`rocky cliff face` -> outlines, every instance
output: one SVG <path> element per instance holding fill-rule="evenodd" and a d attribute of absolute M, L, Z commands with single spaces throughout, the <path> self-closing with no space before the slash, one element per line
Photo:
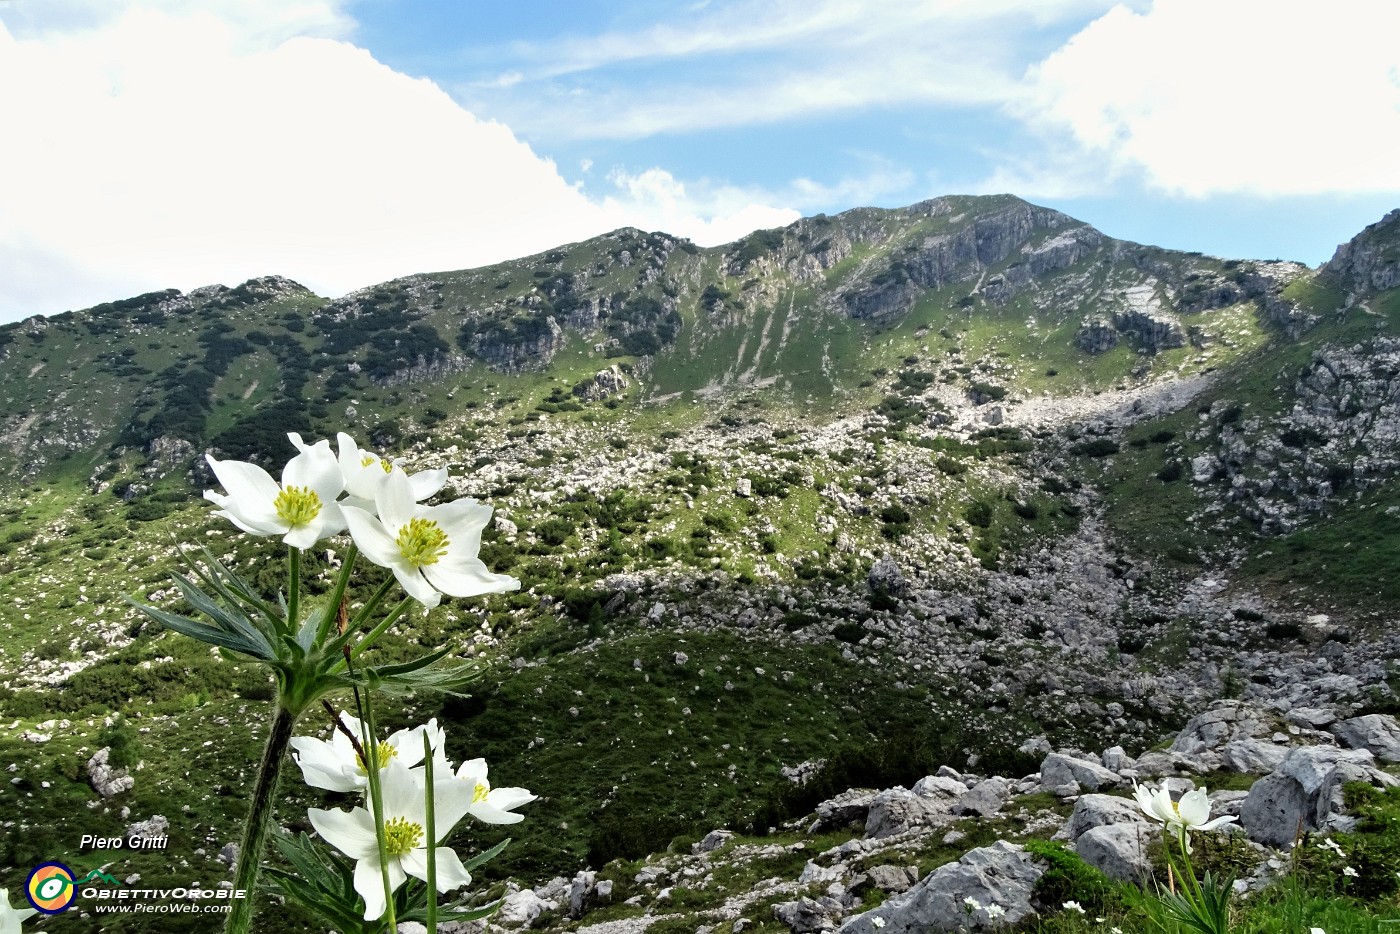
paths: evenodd
<path fill-rule="evenodd" d="M 1355 295 L 1364 295 L 1400 287 L 1400 208 L 1387 214 L 1381 221 L 1369 226 L 1360 234 L 1348 242 L 1339 246 L 1333 257 L 1319 272 L 1324 278 L 1334 281 Z"/>

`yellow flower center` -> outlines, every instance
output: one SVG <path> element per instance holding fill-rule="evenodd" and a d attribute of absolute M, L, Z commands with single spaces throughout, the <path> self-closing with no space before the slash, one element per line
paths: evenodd
<path fill-rule="evenodd" d="M 396 538 L 396 542 L 405 561 L 415 567 L 434 564 L 447 553 L 450 542 L 446 534 L 436 522 L 420 518 L 414 518 L 401 527 Z"/>
<path fill-rule="evenodd" d="M 424 832 L 422 825 L 409 821 L 401 816 L 387 820 L 384 826 L 387 856 L 396 857 L 404 856 L 419 846 L 423 842 Z"/>
<path fill-rule="evenodd" d="M 393 467 L 392 463 L 373 455 L 366 454 L 361 457 L 361 467 L 371 467 L 377 463 L 386 474 L 392 472 Z"/>
<path fill-rule="evenodd" d="M 475 785 L 472 803 L 478 803 L 486 801 L 488 797 L 490 789 L 488 784 L 484 782 L 479 782 Z"/>
<path fill-rule="evenodd" d="M 322 509 L 322 503 L 317 493 L 308 487 L 288 486 L 280 492 L 274 501 L 274 508 L 279 518 L 292 527 L 305 525 L 317 517 Z"/>
<path fill-rule="evenodd" d="M 379 742 L 374 745 L 374 749 L 370 752 L 370 756 L 381 769 L 385 767 L 390 760 L 397 756 L 397 748 L 385 742 Z M 364 759 L 357 754 L 360 765 L 360 769 L 362 773 L 367 771 Z"/>

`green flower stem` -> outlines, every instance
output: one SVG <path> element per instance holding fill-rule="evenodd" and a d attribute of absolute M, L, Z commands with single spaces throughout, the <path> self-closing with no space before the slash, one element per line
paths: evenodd
<path fill-rule="evenodd" d="M 436 857 L 437 837 L 435 819 L 434 757 L 429 736 L 426 729 L 422 735 L 424 751 L 425 775 L 425 816 L 427 845 L 426 860 L 427 890 L 426 923 L 428 934 L 437 934 L 438 891 L 436 877 Z"/>
<path fill-rule="evenodd" d="M 405 597 L 383 620 L 350 650 L 350 654 L 353 659 L 366 649 L 372 646 L 375 641 L 394 623 L 399 619 L 414 601 L 410 598 Z"/>
<path fill-rule="evenodd" d="M 397 931 L 394 895 L 387 864 L 387 843 L 384 822 L 384 809 L 380 776 L 378 733 L 373 717 L 373 710 L 367 692 L 363 697 L 357 686 L 354 692 L 361 723 L 362 746 L 365 751 L 365 764 L 371 809 L 374 820 L 378 853 L 386 904 L 385 913 L 389 932 Z"/>
<path fill-rule="evenodd" d="M 289 546 L 287 559 L 288 567 L 288 587 L 286 625 L 286 633 L 295 633 L 299 623 L 299 612 L 301 581 L 301 552 L 299 548 Z"/>
<path fill-rule="evenodd" d="M 318 628 L 314 645 L 323 645 L 330 631 L 339 617 L 341 607 L 350 577 L 358 556 L 358 550 L 352 541 L 343 557 L 341 570 L 328 600 L 325 614 Z"/>
<path fill-rule="evenodd" d="M 363 627 L 369 618 L 377 609 L 389 591 L 397 581 L 391 576 L 379 586 L 366 603 L 356 614 L 349 625 L 350 629 L 358 630 Z"/>
<path fill-rule="evenodd" d="M 295 714 L 279 703 L 272 721 L 271 728 L 259 767 L 252 800 L 238 854 L 234 889 L 246 892 L 246 898 L 232 899 L 225 929 L 226 934 L 247 934 L 251 925 L 261 860 L 272 821 L 273 804 L 282 767 L 285 761 L 296 718 Z"/>

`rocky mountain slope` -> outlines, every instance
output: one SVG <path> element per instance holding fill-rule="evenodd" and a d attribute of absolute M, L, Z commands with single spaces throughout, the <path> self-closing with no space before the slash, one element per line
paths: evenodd
<path fill-rule="evenodd" d="M 1323 267 L 1212 258 L 1116 241 L 1065 215 L 1004 196 L 943 198 L 898 210 L 863 209 L 804 220 L 714 250 L 630 229 L 491 268 L 415 276 L 328 301 L 283 278 L 143 296 L 0 329 L 0 516 L 0 765 L 14 764 L 0 804 L 11 839 L 0 851 L 0 882 L 14 889 L 33 862 L 67 852 L 77 820 L 115 832 L 160 813 L 189 844 L 180 855 L 134 854 L 120 868 L 158 878 L 225 877 L 220 854 L 241 817 L 240 779 L 258 754 L 255 730 L 208 732 L 209 724 L 247 723 L 269 691 L 258 675 L 139 621 L 123 596 L 179 606 L 168 580 L 174 541 L 208 543 L 223 559 L 256 574 L 271 552 L 207 516 L 204 451 L 276 464 L 291 453 L 286 430 L 318 438 L 342 430 L 417 467 L 450 467 L 452 495 L 477 495 L 498 509 L 481 556 L 524 582 L 518 595 L 448 604 L 393 631 L 386 652 L 451 642 L 489 667 L 470 700 L 415 699 L 401 716 L 442 716 L 457 742 L 545 796 L 498 866 L 526 883 L 664 849 L 671 839 L 724 826 L 763 833 L 847 787 L 909 785 L 940 767 L 1014 777 L 1036 771 L 1026 741 L 1139 755 L 1222 696 L 1270 710 L 1327 709 L 1340 719 L 1392 711 L 1400 522 L 1395 473 L 1400 450 L 1400 214 L 1369 227 Z M 308 577 L 327 579 L 336 549 L 308 556 Z M 171 750 L 197 749 L 203 791 Z M 283 820 L 295 829 L 306 794 L 290 791 Z"/>

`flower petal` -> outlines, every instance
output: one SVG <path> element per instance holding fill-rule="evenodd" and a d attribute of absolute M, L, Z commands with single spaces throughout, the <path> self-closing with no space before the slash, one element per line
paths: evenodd
<path fill-rule="evenodd" d="M 406 593 L 422 604 L 426 608 L 430 609 L 439 605 L 441 601 L 441 594 L 429 584 L 417 570 L 400 565 L 396 565 L 392 569 L 396 578 Z"/>
<path fill-rule="evenodd" d="M 465 868 L 456 852 L 448 847 L 436 847 L 435 851 L 437 864 L 436 869 L 436 879 L 438 891 L 444 893 L 471 883 L 472 879 L 470 874 Z"/>
<path fill-rule="evenodd" d="M 448 480 L 448 471 L 445 467 L 439 469 L 422 471 L 408 476 L 414 502 L 421 502 L 431 497 L 441 490 Z"/>
<path fill-rule="evenodd" d="M 333 810 L 310 809 L 307 814 L 313 826 L 321 837 L 349 858 L 359 860 L 377 856 L 377 842 L 373 819 L 369 811 L 361 807 L 357 807 L 348 812 Z"/>
<path fill-rule="evenodd" d="M 341 510 L 355 544 L 368 560 L 381 567 L 392 568 L 402 562 L 402 554 L 392 535 L 388 533 L 381 521 L 370 513 L 353 506 L 344 506 Z"/>
<path fill-rule="evenodd" d="M 386 898 L 377 852 L 371 857 L 357 862 L 354 875 L 354 885 L 356 892 L 366 901 L 364 920 L 373 920 L 382 916 L 386 908 Z M 407 878 L 397 859 L 391 859 L 387 865 L 391 892 L 396 890 Z"/>
<path fill-rule="evenodd" d="M 376 510 L 385 528 L 392 536 L 398 534 L 398 530 L 415 516 L 415 505 L 407 476 L 400 470 L 393 470 L 380 485 L 375 496 Z"/>
<path fill-rule="evenodd" d="M 439 561 L 421 568 L 423 575 L 441 592 L 458 597 L 469 597 L 483 594 L 511 592 L 520 589 L 520 581 L 512 576 L 492 573 L 480 559 L 456 559 L 450 554 Z"/>
<path fill-rule="evenodd" d="M 333 744 L 311 737 L 292 737 L 290 744 L 297 754 L 293 758 L 302 771 L 304 780 L 309 786 L 340 792 L 354 791 L 364 783 L 358 785 L 346 774 L 344 758 Z"/>
<path fill-rule="evenodd" d="M 291 459 L 283 470 L 283 487 L 292 486 L 305 487 L 315 491 L 325 503 L 334 502 L 344 489 L 344 481 L 339 464 L 330 449 L 329 442 L 322 440 Z"/>

